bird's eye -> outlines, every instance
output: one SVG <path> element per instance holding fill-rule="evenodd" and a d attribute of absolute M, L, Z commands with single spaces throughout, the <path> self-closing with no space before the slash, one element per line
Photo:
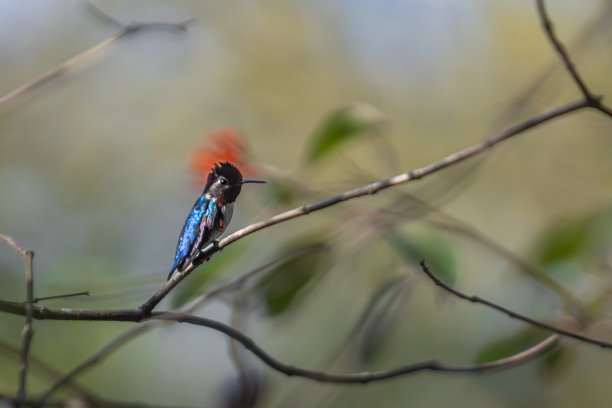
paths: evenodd
<path fill-rule="evenodd" d="M 228 183 L 227 179 L 223 178 L 220 178 L 219 182 L 221 183 L 219 184 L 226 185 Z"/>

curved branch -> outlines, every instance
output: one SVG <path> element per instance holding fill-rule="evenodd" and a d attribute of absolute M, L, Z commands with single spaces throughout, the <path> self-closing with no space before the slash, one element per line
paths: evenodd
<path fill-rule="evenodd" d="M 211 328 L 224 334 L 239 342 L 269 367 L 288 376 L 295 376 L 327 383 L 360 384 L 379 381 L 410 374 L 425 370 L 452 373 L 479 373 L 492 370 L 506 368 L 525 362 L 538 356 L 555 346 L 559 339 L 559 335 L 552 335 L 528 349 L 508 357 L 481 364 L 453 366 L 442 363 L 434 359 L 430 359 L 415 363 L 387 370 L 346 374 L 334 374 L 301 368 L 283 363 L 273 357 L 259 346 L 246 334 L 223 323 L 207 318 L 179 313 L 163 312 L 154 312 L 150 319 L 160 319 L 192 324 Z"/>
<path fill-rule="evenodd" d="M 420 264 L 423 271 L 436 285 L 453 295 L 461 299 L 474 303 L 479 303 L 501 312 L 512 318 L 520 320 L 535 326 L 558 334 L 567 337 L 573 338 L 580 341 L 600 346 L 600 347 L 612 349 L 612 343 L 607 342 L 595 339 L 570 331 L 555 327 L 518 313 L 498 305 L 492 302 L 474 295 L 470 296 L 463 293 L 447 285 L 433 274 L 426 265 L 425 260 L 422 260 Z"/>

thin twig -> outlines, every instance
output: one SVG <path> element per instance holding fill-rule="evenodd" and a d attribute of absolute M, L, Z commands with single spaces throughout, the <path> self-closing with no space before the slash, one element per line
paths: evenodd
<path fill-rule="evenodd" d="M 20 352 L 21 365 L 19 370 L 17 399 L 24 402 L 26 398 L 26 389 L 29 351 L 33 335 L 32 321 L 33 319 L 33 262 L 34 252 L 31 250 L 26 250 L 11 237 L 4 234 L 0 234 L 0 240 L 16 251 L 22 258 L 24 265 L 26 285 L 26 292 L 27 300 L 24 305 L 25 324 L 22 333 L 22 344 Z"/>
<path fill-rule="evenodd" d="M 0 233 L 0 240 L 19 253 L 20 257 L 21 256 L 24 260 L 26 255 L 26 250 L 22 247 L 11 237 L 7 235 Z"/>
<path fill-rule="evenodd" d="M 554 31 L 552 22 L 549 18 L 546 10 L 544 0 L 536 0 L 538 12 L 543 26 L 549 40 L 559 55 L 567 70 L 586 99 L 598 99 L 588 88 L 586 84 L 578 72 L 565 47 L 557 37 Z"/>
<path fill-rule="evenodd" d="M 42 297 L 35 297 L 33 301 L 35 303 L 46 300 L 52 300 L 56 299 L 72 297 L 81 296 L 90 296 L 90 292 L 88 291 L 83 291 L 79 292 L 71 293 L 67 294 L 57 295 Z"/>
<path fill-rule="evenodd" d="M 426 265 L 425 260 L 422 260 L 420 264 L 425 273 L 436 285 L 455 296 L 473 303 L 479 303 L 501 312 L 512 318 L 520 320 L 540 328 L 587 343 L 597 345 L 603 348 L 608 348 L 612 349 L 612 343 L 607 342 L 591 338 L 577 333 L 552 326 L 508 309 L 480 297 L 467 295 L 447 285 L 433 274 Z"/>
<path fill-rule="evenodd" d="M 288 376 L 296 376 L 326 383 L 361 384 L 389 379 L 426 370 L 450 373 L 479 373 L 496 369 L 506 368 L 523 363 L 536 357 L 555 346 L 559 340 L 559 336 L 555 335 L 550 336 L 530 348 L 508 357 L 481 364 L 456 366 L 444 364 L 432 359 L 387 370 L 346 374 L 334 374 L 301 368 L 283 363 L 273 357 L 259 346 L 249 337 L 240 331 L 218 321 L 202 317 L 178 313 L 162 312 L 153 312 L 150 319 L 160 319 L 192 324 L 211 328 L 226 335 L 239 342 L 269 367 Z"/>
<path fill-rule="evenodd" d="M 574 63 L 570 57 L 566 48 L 557 36 L 554 30 L 552 22 L 547 13 L 544 0 L 536 0 L 537 8 L 540 19 L 547 37 L 555 49 L 562 61 L 566 69 L 580 90 L 589 106 L 598 110 L 607 115 L 612 117 L 612 109 L 604 105 L 602 101 L 603 97 L 595 94 L 591 92 L 575 67 Z"/>
<path fill-rule="evenodd" d="M 187 20 L 179 23 L 152 22 L 146 23 L 134 23 L 124 26 L 120 31 L 98 44 L 66 61 L 40 76 L 11 91 L 0 98 L 0 110 L 24 96 L 54 79 L 59 77 L 67 73 L 84 62 L 112 45 L 128 35 L 147 30 L 159 30 L 186 31 L 187 27 L 193 20 Z"/>
<path fill-rule="evenodd" d="M 26 390 L 28 363 L 28 357 L 33 334 L 32 322 L 33 291 L 33 262 L 34 252 L 30 250 L 26 250 L 24 256 L 24 261 L 26 284 L 27 301 L 25 305 L 26 309 L 25 320 L 25 324 L 22 333 L 21 364 L 19 372 L 19 386 L 17 396 L 18 399 L 24 401 L 26 398 Z"/>

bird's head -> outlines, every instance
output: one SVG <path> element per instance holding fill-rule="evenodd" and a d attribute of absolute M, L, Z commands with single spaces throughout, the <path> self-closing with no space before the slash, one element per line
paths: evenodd
<path fill-rule="evenodd" d="M 240 171 L 233 165 L 229 162 L 223 162 L 215 165 L 211 170 L 208 176 L 205 190 L 213 197 L 217 197 L 224 203 L 230 203 L 234 202 L 240 193 L 243 184 L 250 183 L 265 183 L 265 181 L 248 179 L 243 179 Z"/>

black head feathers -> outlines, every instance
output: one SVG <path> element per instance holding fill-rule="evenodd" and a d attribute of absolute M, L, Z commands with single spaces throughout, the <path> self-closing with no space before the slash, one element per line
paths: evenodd
<path fill-rule="evenodd" d="M 241 183 L 242 179 L 242 175 L 240 171 L 233 165 L 228 161 L 216 164 L 212 170 L 212 174 L 213 172 L 217 177 L 222 176 L 226 178 L 231 184 L 237 184 Z"/>

